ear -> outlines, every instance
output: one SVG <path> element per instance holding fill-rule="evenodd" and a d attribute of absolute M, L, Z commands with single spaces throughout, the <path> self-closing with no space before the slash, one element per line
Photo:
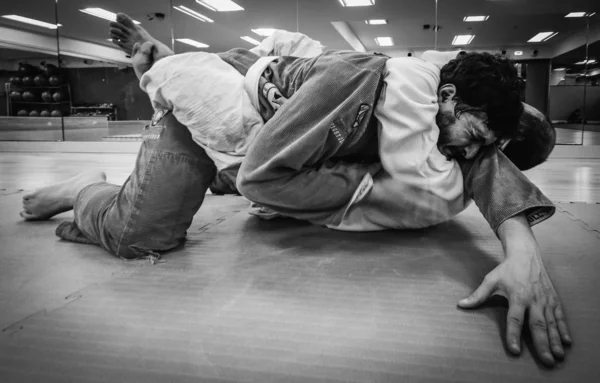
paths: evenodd
<path fill-rule="evenodd" d="M 442 86 L 441 86 L 438 91 L 438 98 L 440 102 L 442 102 L 453 99 L 456 95 L 456 88 L 454 84 L 446 84 Z"/>

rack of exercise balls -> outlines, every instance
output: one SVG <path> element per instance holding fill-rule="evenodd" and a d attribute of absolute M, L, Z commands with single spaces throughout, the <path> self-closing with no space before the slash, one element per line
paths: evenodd
<path fill-rule="evenodd" d="M 65 83 L 65 78 L 61 73 L 59 68 L 51 64 L 42 63 L 39 68 L 26 63 L 19 63 L 18 75 L 10 77 L 8 82 L 5 85 L 7 97 L 7 112 L 9 116 L 28 117 L 61 117 L 69 114 L 71 106 L 71 93 L 69 85 Z"/>

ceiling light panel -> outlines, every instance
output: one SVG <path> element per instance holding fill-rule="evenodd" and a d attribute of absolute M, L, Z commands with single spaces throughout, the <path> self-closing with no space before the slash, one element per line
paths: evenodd
<path fill-rule="evenodd" d="M 96 17 L 111 21 L 116 21 L 116 13 L 111 12 L 101 8 L 87 8 L 83 9 L 80 9 L 81 12 L 89 14 Z M 142 24 L 138 21 L 134 20 L 132 21 L 136 24 Z"/>
<path fill-rule="evenodd" d="M 489 16 L 465 16 L 463 20 L 466 22 L 480 22 L 485 21 L 489 19 Z"/>
<path fill-rule="evenodd" d="M 245 9 L 234 2 L 230 0 L 196 0 L 197 3 L 213 11 L 220 12 L 243 11 Z"/>
<path fill-rule="evenodd" d="M 590 60 L 585 60 L 578 62 L 574 63 L 577 65 L 594 64 L 597 62 L 595 59 L 588 59 Z"/>
<path fill-rule="evenodd" d="M 193 46 L 197 48 L 207 48 L 210 46 L 209 45 L 196 41 L 192 39 L 184 38 L 179 38 L 181 39 L 176 39 L 176 41 Z"/>
<path fill-rule="evenodd" d="M 390 37 L 376 37 L 375 39 L 376 43 L 380 46 L 393 46 L 394 44 L 393 39 Z"/>
<path fill-rule="evenodd" d="M 530 39 L 528 42 L 543 42 L 547 41 L 558 34 L 558 32 L 540 32 Z"/>
<path fill-rule="evenodd" d="M 251 31 L 261 36 L 266 37 L 267 37 L 273 34 L 275 30 L 274 28 L 257 28 L 255 29 L 251 29 Z"/>
<path fill-rule="evenodd" d="M 197 19 L 203 22 L 208 22 L 212 23 L 214 21 L 213 20 L 189 8 L 182 5 L 178 5 L 180 6 L 173 6 L 173 8 L 179 11 Z"/>
<path fill-rule="evenodd" d="M 369 20 L 365 20 L 365 23 L 369 25 L 383 25 L 387 24 L 387 20 L 383 19 L 373 19 Z"/>
<path fill-rule="evenodd" d="M 253 38 L 249 36 L 241 36 L 241 40 L 242 39 L 254 45 L 259 45 L 260 43 L 260 42 Z"/>
<path fill-rule="evenodd" d="M 49 29 L 56 29 L 61 26 L 63 25 L 59 24 L 53 24 L 21 16 L 17 15 L 4 15 L 1 17 L 8 19 L 41 27 Z"/>
<path fill-rule="evenodd" d="M 371 6 L 375 4 L 375 0 L 339 0 L 343 7 L 349 7 L 370 6 Z"/>
<path fill-rule="evenodd" d="M 466 45 L 471 43 L 475 36 L 476 35 L 456 35 L 453 40 L 452 45 Z"/>

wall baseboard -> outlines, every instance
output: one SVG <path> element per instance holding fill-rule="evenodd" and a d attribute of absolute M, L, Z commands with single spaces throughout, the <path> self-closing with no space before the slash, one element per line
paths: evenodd
<path fill-rule="evenodd" d="M 0 151 L 5 152 L 54 152 L 77 153 L 130 153 L 134 154 L 138 152 L 141 144 L 139 141 L 131 142 L 71 142 L 39 141 L 0 141 Z M 557 145 L 551 154 L 551 158 L 600 158 L 600 146 L 562 145 Z"/>

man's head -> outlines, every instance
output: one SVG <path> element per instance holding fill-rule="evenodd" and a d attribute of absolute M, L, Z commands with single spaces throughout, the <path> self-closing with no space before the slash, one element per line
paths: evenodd
<path fill-rule="evenodd" d="M 523 108 L 521 101 L 521 81 L 511 60 L 504 57 L 485 53 L 462 53 L 442 68 L 440 85 L 438 91 L 439 110 L 436 121 L 440 131 L 438 142 L 438 149 L 449 158 L 463 157 L 470 159 L 474 157 L 482 146 L 489 145 L 500 139 L 512 139 L 518 137 L 520 127 L 519 123 Z"/>
<path fill-rule="evenodd" d="M 545 115 L 535 108 L 527 104 L 523 103 L 524 109 L 520 122 L 519 136 L 510 140 L 501 140 L 497 143 L 505 155 L 521 170 L 528 170 L 542 163 L 548 158 L 554 147 L 556 142 L 556 133 L 554 127 Z"/>

